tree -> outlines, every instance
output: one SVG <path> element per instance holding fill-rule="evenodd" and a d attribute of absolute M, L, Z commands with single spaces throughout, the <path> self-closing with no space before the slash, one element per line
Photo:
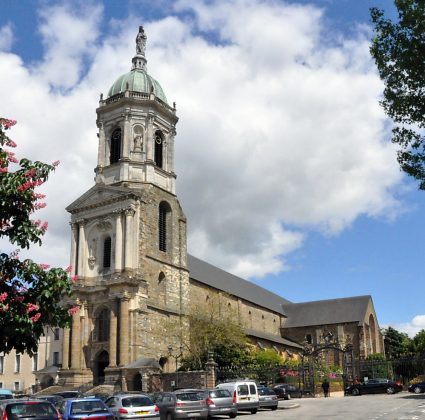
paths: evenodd
<path fill-rule="evenodd" d="M 400 332 L 392 327 L 388 327 L 382 331 L 385 338 L 384 344 L 385 348 L 385 352 L 388 359 L 392 359 L 406 357 L 411 356 L 412 352 L 412 342 L 408 335 L 405 333 Z"/>
<path fill-rule="evenodd" d="M 248 345 L 248 340 L 241 326 L 234 321 L 237 319 L 236 313 L 227 307 L 223 309 L 223 296 L 211 297 L 206 305 L 192 305 L 189 316 L 189 343 L 186 354 L 182 361 L 182 369 L 189 369 L 194 370 L 203 368 L 208 359 L 208 353 L 213 352 L 214 356 L 214 360 L 220 368 L 231 367 L 238 367 L 246 365 L 250 360 L 250 353 Z"/>
<path fill-rule="evenodd" d="M 378 69 L 380 77 L 385 84 L 384 98 L 380 103 L 389 117 L 393 119 L 395 126 L 393 130 L 392 142 L 399 146 L 398 155 L 398 161 L 402 170 L 419 181 L 419 188 L 425 191 L 425 145 L 423 131 L 425 127 L 425 25 L 425 3 L 421 0 L 394 0 L 398 11 L 398 23 L 384 17 L 384 12 L 376 8 L 371 8 L 371 17 L 375 27 L 376 36 L 373 40 L 370 50 Z"/>
<path fill-rule="evenodd" d="M 413 344 L 414 350 L 417 356 L 423 358 L 425 357 L 425 330 L 423 329 L 417 333 L 414 337 L 413 340 Z"/>
<path fill-rule="evenodd" d="M 0 253 L 0 352 L 7 353 L 14 349 L 19 353 L 27 352 L 32 356 L 37 350 L 38 342 L 46 327 L 64 327 L 69 325 L 72 313 L 77 311 L 78 307 L 64 307 L 63 298 L 71 296 L 72 280 L 69 275 L 70 269 L 52 268 L 45 264 L 39 264 L 29 259 L 20 261 L 18 250 L 9 255 L 5 253 Z M 46 181 L 59 162 L 50 165 L 38 161 L 33 162 L 25 158 L 18 160 L 10 148 L 16 148 L 16 143 L 5 134 L 17 121 L 0 118 L 0 237 L 7 237 L 10 243 L 21 248 L 29 248 L 31 244 L 41 244 L 41 238 L 47 229 L 47 223 L 32 219 L 33 212 L 47 205 L 40 201 L 45 196 L 34 191 Z"/>

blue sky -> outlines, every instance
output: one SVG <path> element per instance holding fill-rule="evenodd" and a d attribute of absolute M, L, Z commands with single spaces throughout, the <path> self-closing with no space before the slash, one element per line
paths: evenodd
<path fill-rule="evenodd" d="M 249 279 L 295 302 L 372 294 L 380 325 L 392 325 L 411 334 L 425 327 L 425 309 L 421 298 L 425 293 L 422 271 L 425 197 L 398 169 L 394 149 L 389 142 L 391 124 L 378 105 L 382 87 L 367 50 L 371 35 L 368 7 L 378 6 L 394 17 L 394 9 L 390 0 L 242 1 L 120 1 L 88 2 L 4 1 L 0 21 L 0 88 L 2 92 L 1 114 L 20 121 L 13 133 L 22 153 L 42 160 L 61 160 L 62 164 L 47 186 L 48 208 L 41 213 L 51 224 L 43 248 L 31 250 L 33 258 L 65 267 L 69 252 L 69 218 L 64 208 L 92 185 L 96 157 L 95 107 L 100 92 L 106 93 L 113 80 L 129 69 L 139 23 L 145 25 L 148 38 L 147 53 L 149 73 L 159 80 L 170 102 L 176 101 L 180 120 L 177 127 L 176 163 L 178 194 L 189 221 L 189 252 L 236 274 Z"/>

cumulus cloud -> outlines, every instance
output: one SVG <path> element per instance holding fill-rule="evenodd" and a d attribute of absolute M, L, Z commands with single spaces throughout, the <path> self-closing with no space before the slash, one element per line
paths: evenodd
<path fill-rule="evenodd" d="M 0 28 L 0 51 L 9 51 L 11 48 L 14 40 L 13 35 L 12 25 L 13 24 L 9 23 Z"/>
<path fill-rule="evenodd" d="M 413 317 L 411 321 L 404 323 L 392 324 L 391 327 L 392 327 L 399 331 L 403 332 L 407 334 L 412 338 L 420 331 L 424 329 L 425 329 L 425 315 L 418 315 L 414 317 Z"/>
<path fill-rule="evenodd" d="M 160 81 L 170 102 L 175 100 L 180 121 L 177 126 L 176 151 L 177 191 L 188 219 L 190 253 L 247 278 L 289 269 L 284 257 L 301 246 L 307 234 L 313 230 L 329 235 L 336 235 L 351 225 L 359 216 L 386 217 L 397 214 L 400 205 L 394 192 L 402 180 L 392 145 L 387 142 L 387 122 L 378 102 L 382 86 L 369 57 L 367 36 L 361 27 L 355 38 L 345 39 L 340 34 L 334 42 L 325 39 L 322 11 L 314 7 L 272 2 L 239 0 L 224 2 L 177 2 L 174 16 L 150 21 L 145 27 L 148 37 L 147 55 L 149 73 Z M 13 53 L 1 53 L 0 58 L 0 88 L 4 94 L 3 109 L 20 123 L 13 132 L 24 153 L 38 159 L 63 161 L 46 187 L 50 200 L 44 215 L 51 223 L 44 250 L 34 251 L 53 263 L 66 265 L 68 260 L 69 227 L 64 207 L 93 185 L 93 169 L 96 164 L 97 148 L 95 113 L 99 92 L 105 92 L 119 75 L 129 70 L 138 25 L 144 21 L 142 16 L 133 15 L 127 21 L 114 21 L 110 33 L 100 33 L 102 9 L 92 6 L 76 13 L 63 5 L 40 11 L 43 20 L 40 28 L 45 48 L 42 61 L 32 68 Z"/>

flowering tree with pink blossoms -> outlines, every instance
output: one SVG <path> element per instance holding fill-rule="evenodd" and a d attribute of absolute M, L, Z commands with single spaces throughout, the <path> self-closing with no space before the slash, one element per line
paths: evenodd
<path fill-rule="evenodd" d="M 70 276 L 70 269 L 52 268 L 45 264 L 39 264 L 29 259 L 20 260 L 18 249 L 10 254 L 0 252 L 0 352 L 9 353 L 13 348 L 19 353 L 27 352 L 31 355 L 37 352 L 38 341 L 46 327 L 64 327 L 70 324 L 71 315 L 79 308 L 64 305 L 64 298 L 72 296 L 72 280 Z M 22 249 L 29 248 L 31 244 L 41 244 L 41 238 L 47 229 L 47 222 L 43 222 L 33 217 L 35 212 L 46 205 L 42 200 L 45 195 L 35 192 L 36 188 L 46 182 L 49 175 L 59 163 L 48 164 L 23 158 L 19 160 L 12 151 L 16 146 L 15 142 L 8 137 L 7 133 L 17 121 L 0 118 L 0 237 L 7 237 L 10 243 Z"/>

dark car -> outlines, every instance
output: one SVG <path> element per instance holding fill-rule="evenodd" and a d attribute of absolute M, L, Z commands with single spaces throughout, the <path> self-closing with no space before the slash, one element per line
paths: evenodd
<path fill-rule="evenodd" d="M 399 382 L 392 381 L 387 379 L 369 379 L 367 382 L 356 384 L 349 386 L 345 389 L 345 395 L 355 395 L 383 393 L 392 394 L 402 391 L 403 387 Z"/>
<path fill-rule="evenodd" d="M 151 419 L 154 418 L 159 419 L 160 417 L 159 408 L 152 401 L 150 397 L 144 394 L 116 394 L 105 401 L 106 404 L 112 412 L 116 419 L 127 420 L 139 420 L 147 418 Z"/>
<path fill-rule="evenodd" d="M 87 420 L 114 420 L 114 416 L 107 406 L 102 400 L 95 398 L 80 398 L 76 399 L 64 399 L 59 405 L 58 409 L 62 416 L 63 420 L 71 420 L 73 419 L 78 420 L 82 419 Z"/>
<path fill-rule="evenodd" d="M 55 407 L 58 407 L 59 403 L 64 399 L 62 396 L 58 395 L 39 395 L 41 396 L 37 396 L 37 399 L 48 401 L 52 403 Z"/>
<path fill-rule="evenodd" d="M 237 405 L 234 399 L 232 394 L 228 390 L 224 389 L 211 389 L 206 391 L 206 402 L 208 409 L 208 417 L 219 415 L 227 415 L 231 418 L 235 418 L 237 415 Z"/>
<path fill-rule="evenodd" d="M 276 410 L 278 407 L 278 398 L 276 394 L 273 389 L 267 388 L 269 387 L 258 386 L 259 402 L 259 407 L 262 408 L 267 408 L 272 410 Z"/>
<path fill-rule="evenodd" d="M 195 418 L 200 419 L 208 419 L 208 410 L 206 402 L 206 397 L 205 390 L 183 390 L 185 389 L 172 392 L 162 392 L 155 394 L 154 400 L 155 404 L 159 407 L 161 419 L 173 420 L 176 419 L 191 419 Z"/>
<path fill-rule="evenodd" d="M 14 399 L 10 400 L 2 400 L 0 404 L 0 418 L 3 420 L 18 420 L 22 419 L 41 420 L 60 420 L 60 415 L 57 409 L 49 401 L 35 400 L 17 400 Z"/>
<path fill-rule="evenodd" d="M 283 399 L 288 400 L 292 398 L 301 398 L 302 396 L 302 392 L 299 388 L 294 385 L 286 383 L 282 383 L 284 384 L 279 384 L 273 387 L 274 392 L 275 392 L 279 399 Z"/>
<path fill-rule="evenodd" d="M 425 381 L 421 382 L 409 385 L 408 390 L 410 392 L 417 393 L 415 394 L 424 393 L 425 391 Z"/>
<path fill-rule="evenodd" d="M 58 395 L 64 398 L 80 398 L 84 396 L 83 394 L 82 394 L 78 391 L 60 391 L 62 392 L 57 392 L 52 395 Z"/>

